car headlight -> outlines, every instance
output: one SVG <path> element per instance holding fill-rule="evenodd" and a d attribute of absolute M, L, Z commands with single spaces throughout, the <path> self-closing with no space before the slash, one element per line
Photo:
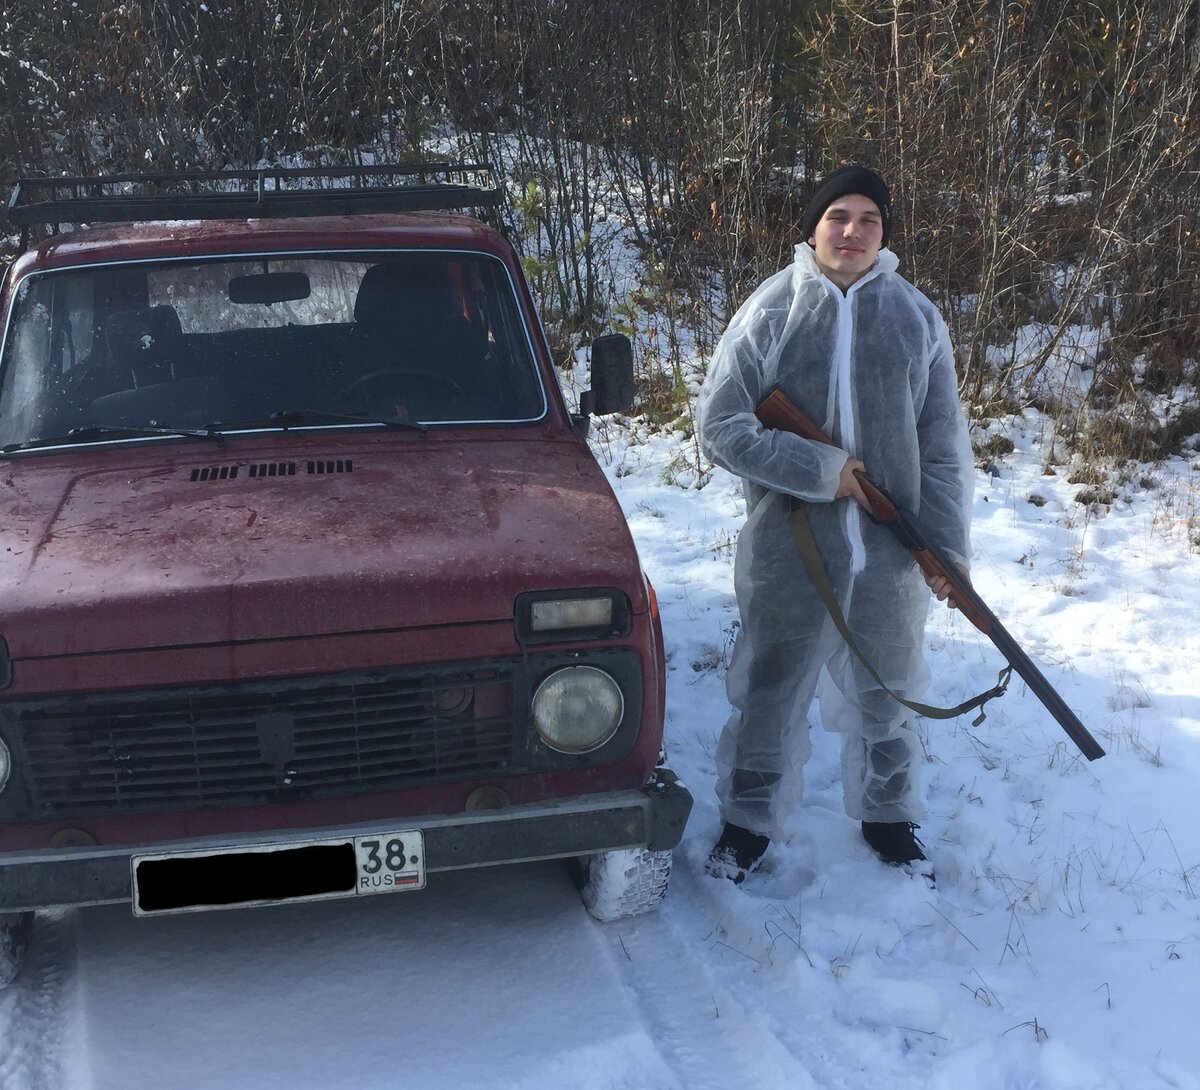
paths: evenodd
<path fill-rule="evenodd" d="M 3 739 L 0 737 L 0 791 L 3 791 L 9 779 L 11 768 L 11 755 L 9 750 Z"/>
<path fill-rule="evenodd" d="M 534 726 L 547 745 L 564 753 L 583 753 L 597 748 L 611 739 L 618 729 L 624 714 L 624 699 L 620 687 L 611 675 L 597 667 L 579 665 L 561 668 L 548 675 L 537 688 L 532 701 L 532 714 Z"/>

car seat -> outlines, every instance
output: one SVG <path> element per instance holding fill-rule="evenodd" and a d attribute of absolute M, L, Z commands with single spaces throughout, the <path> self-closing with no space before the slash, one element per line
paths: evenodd
<path fill-rule="evenodd" d="M 465 392 L 481 380 L 485 348 L 482 331 L 464 315 L 462 298 L 446 263 L 438 261 L 401 261 L 371 266 L 363 277 L 355 300 L 352 345 L 360 375 L 389 369 L 448 379 Z"/>
<path fill-rule="evenodd" d="M 167 304 L 112 313 L 105 325 L 105 340 L 112 363 L 110 392 L 91 400 L 87 423 L 115 426 L 157 426 L 200 427 L 229 417 L 229 400 L 221 384 L 214 378 L 193 375 L 190 354 L 176 310 Z"/>

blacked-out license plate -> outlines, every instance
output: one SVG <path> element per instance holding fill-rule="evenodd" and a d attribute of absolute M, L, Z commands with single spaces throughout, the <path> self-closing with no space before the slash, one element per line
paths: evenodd
<path fill-rule="evenodd" d="M 139 916 L 399 892 L 424 888 L 426 879 L 423 834 L 416 829 L 356 837 L 282 844 L 137 855 L 131 859 L 133 913 Z"/>

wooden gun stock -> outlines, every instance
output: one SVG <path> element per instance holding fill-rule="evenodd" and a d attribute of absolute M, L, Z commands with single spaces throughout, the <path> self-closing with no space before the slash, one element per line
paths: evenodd
<path fill-rule="evenodd" d="M 1104 756 L 1105 752 L 979 596 L 964 573 L 940 553 L 914 515 L 902 509 L 886 491 L 874 483 L 865 472 L 857 471 L 856 476 L 869 502 L 873 519 L 886 527 L 911 554 L 924 572 L 931 577 L 940 576 L 948 581 L 952 602 L 973 625 L 987 636 L 1089 760 Z M 806 439 L 832 446 L 836 446 L 820 427 L 776 386 L 757 406 L 755 414 L 764 427 L 790 432 Z"/>

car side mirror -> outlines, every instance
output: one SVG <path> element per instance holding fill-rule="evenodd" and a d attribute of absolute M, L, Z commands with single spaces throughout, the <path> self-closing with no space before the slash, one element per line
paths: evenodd
<path fill-rule="evenodd" d="M 624 411 L 632 407 L 635 392 L 631 341 L 625 334 L 615 333 L 602 336 L 594 340 L 591 347 L 591 394 L 581 406 L 582 411 L 598 415 Z"/>

